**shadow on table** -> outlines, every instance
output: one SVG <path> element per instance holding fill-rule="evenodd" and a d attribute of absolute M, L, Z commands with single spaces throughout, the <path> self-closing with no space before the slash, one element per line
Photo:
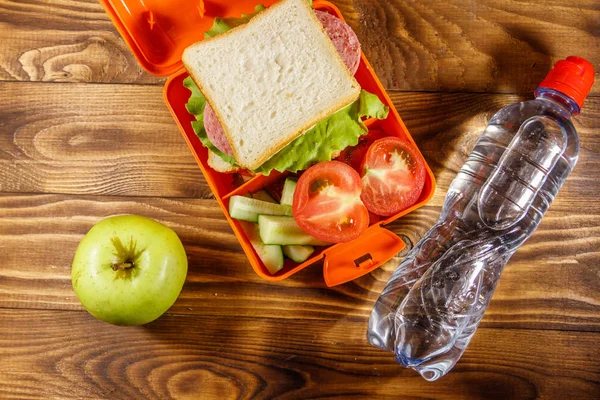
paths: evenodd
<path fill-rule="evenodd" d="M 448 375 L 433 383 L 425 381 L 414 371 L 403 368 L 395 362 L 393 355 L 367 345 L 363 338 L 364 318 L 342 317 L 338 320 L 309 320 L 189 315 L 167 315 L 154 322 L 126 336 L 129 340 L 135 336 L 144 343 L 137 347 L 139 354 L 128 357 L 131 370 L 139 374 L 135 380 L 138 385 L 145 378 L 154 392 L 168 397 L 209 398 L 273 398 L 284 395 L 295 398 L 338 397 L 342 398 L 383 396 L 387 398 L 410 397 L 430 397 L 452 390 L 460 390 L 460 397 L 472 399 L 518 398 L 536 398 L 536 382 L 507 371 L 506 366 L 510 364 L 496 351 L 487 356 L 501 359 L 498 363 L 483 363 L 478 355 L 469 363 L 469 352 L 465 355 L 466 361 L 460 364 Z"/>
<path fill-rule="evenodd" d="M 396 92 L 395 105 L 410 133 L 414 139 L 435 176 L 437 185 L 434 197 L 428 205 L 386 226 L 405 240 L 408 249 L 412 248 L 437 220 L 446 193 L 451 183 L 471 152 L 493 115 L 503 107 L 519 101 L 533 100 L 533 92 L 553 66 L 549 55 L 550 51 L 531 33 L 523 28 L 513 28 L 511 34 L 527 44 L 536 51 L 520 54 L 518 59 L 505 59 L 506 53 L 512 54 L 511 43 L 507 42 L 490 53 L 494 61 L 495 77 L 504 82 L 513 80 L 515 84 L 502 87 L 492 85 L 499 93 L 437 92 Z M 518 88 L 528 87 L 528 93 L 519 93 Z M 369 283 L 365 281 L 365 288 L 370 289 Z M 370 283 L 375 284 L 379 279 L 373 279 Z M 402 258 L 408 251 L 398 255 Z M 391 274 L 391 270 L 386 276 L 385 281 Z M 487 60 L 482 56 L 481 63 Z"/>
<path fill-rule="evenodd" d="M 251 387 L 274 391 L 301 388 L 311 379 L 318 381 L 334 373 L 339 374 L 323 385 L 327 388 L 346 373 L 356 376 L 357 381 L 367 377 L 378 385 L 401 385 L 403 381 L 429 392 L 431 388 L 452 381 L 464 387 L 471 380 L 481 380 L 479 375 L 455 373 L 434 384 L 426 383 L 412 371 L 405 370 L 396 365 L 391 354 L 372 348 L 366 340 L 366 325 L 371 308 L 394 268 L 437 219 L 443 197 L 451 181 L 482 133 L 489 118 L 502 107 L 524 98 L 520 96 L 485 93 L 397 93 L 400 100 L 396 105 L 404 121 L 435 175 L 438 185 L 435 203 L 413 213 L 417 218 L 405 217 L 388 227 L 407 241 L 407 249 L 384 267 L 347 284 L 329 288 L 323 283 L 322 265 L 314 265 L 281 282 L 271 283 L 264 281 L 253 272 L 238 244 L 229 238 L 225 242 L 209 239 L 199 242 L 189 239 L 186 246 L 190 260 L 190 272 L 182 294 L 167 316 L 142 328 L 156 340 L 166 343 L 176 357 L 190 360 L 187 368 L 210 371 L 219 376 L 227 376 L 237 389 Z M 540 82 L 551 67 L 549 57 L 524 54 L 517 71 L 503 70 L 502 48 L 493 56 L 498 62 L 498 74 L 518 74 L 531 72 Z M 494 387 L 493 376 L 485 388 L 493 387 L 500 394 L 506 382 L 501 378 Z M 469 391 L 470 398 L 488 398 L 486 389 Z M 528 382 L 524 382 L 523 393 L 530 392 Z M 367 364 L 357 358 L 369 356 Z"/>

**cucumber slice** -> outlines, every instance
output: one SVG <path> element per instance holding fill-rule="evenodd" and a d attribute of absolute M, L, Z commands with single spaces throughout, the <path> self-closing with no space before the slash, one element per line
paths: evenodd
<path fill-rule="evenodd" d="M 293 217 L 285 216 L 259 215 L 258 219 L 259 225 L 259 233 L 262 240 L 265 244 L 294 245 L 326 246 L 331 244 L 317 239 L 304 232 L 297 224 Z"/>
<path fill-rule="evenodd" d="M 290 179 L 286 179 L 282 193 L 281 202 L 279 202 L 283 205 L 288 205 L 292 207 L 294 194 L 297 183 L 295 180 Z"/>
<path fill-rule="evenodd" d="M 287 245 L 282 247 L 283 254 L 297 263 L 301 263 L 307 260 L 314 251 L 315 250 L 313 246 L 288 245 Z"/>
<path fill-rule="evenodd" d="M 261 190 L 252 194 L 252 197 L 258 200 L 259 200 L 271 203 L 277 203 L 269 193 L 265 190 Z"/>
<path fill-rule="evenodd" d="M 254 249 L 261 260 L 269 272 L 274 275 L 284 267 L 284 259 L 281 246 L 277 245 L 266 245 L 260 240 L 258 224 L 241 221 L 241 225 Z"/>
<path fill-rule="evenodd" d="M 242 196 L 236 196 L 238 195 L 230 197 L 229 208 L 230 216 L 235 219 L 248 221 L 251 222 L 258 222 L 258 215 L 292 215 L 292 208 L 289 206 L 272 203 Z"/>

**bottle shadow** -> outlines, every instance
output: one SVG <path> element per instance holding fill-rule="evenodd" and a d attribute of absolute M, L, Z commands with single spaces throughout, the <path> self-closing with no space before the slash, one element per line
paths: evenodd
<path fill-rule="evenodd" d="M 407 248 L 395 258 L 401 260 L 414 247 L 438 219 L 446 192 L 486 127 L 488 122 L 498 110 L 512 103 L 533 99 L 532 93 L 553 66 L 543 43 L 538 43 L 535 37 L 524 29 L 511 32 L 537 50 L 517 59 L 505 60 L 503 55 L 510 42 L 491 54 L 495 62 L 495 77 L 500 82 L 515 82 L 514 85 L 503 86 L 491 85 L 500 93 L 446 92 L 390 92 L 391 97 L 403 121 L 433 173 L 436 180 L 436 190 L 429 203 L 386 226 L 406 242 Z M 380 293 L 394 270 L 394 265 L 390 268 L 385 267 L 374 271 L 368 276 L 363 278 L 361 284 L 366 290 Z M 487 62 L 482 57 L 481 62 Z"/>
<path fill-rule="evenodd" d="M 160 342 L 165 342 L 184 358 L 187 352 L 204 368 L 210 368 L 211 363 L 226 365 L 232 370 L 225 375 L 241 376 L 242 372 L 248 381 L 260 379 L 261 369 L 265 358 L 276 357 L 273 368 L 281 368 L 279 364 L 292 363 L 289 371 L 296 370 L 290 377 L 290 384 L 304 380 L 302 368 L 292 360 L 280 359 L 285 355 L 293 356 L 292 352 L 279 349 L 269 356 L 268 346 L 287 337 L 302 336 L 310 347 L 311 341 L 303 337 L 308 333 L 286 328 L 288 318 L 297 321 L 321 320 L 320 328 L 314 330 L 315 334 L 338 331 L 344 326 L 361 327 L 358 336 L 364 338 L 371 309 L 394 269 L 438 218 L 446 191 L 482 133 L 489 119 L 503 106 L 532 97 L 526 94 L 466 93 L 456 92 L 391 92 L 391 97 L 404 122 L 431 169 L 437 181 L 437 190 L 429 204 L 403 217 L 386 227 L 405 240 L 408 247 L 383 266 L 367 275 L 345 284 L 330 288 L 323 282 L 322 265 L 318 264 L 309 267 L 281 282 L 269 283 L 255 274 L 232 233 L 212 238 L 205 234 L 183 237 L 189 257 L 189 275 L 180 297 L 165 317 L 143 328 Z M 515 71 L 515 62 L 502 64 L 502 52 L 500 48 L 493 58 L 498 60 L 498 76 L 520 76 L 531 70 L 531 80 L 541 81 L 551 66 L 550 59 L 524 55 Z M 258 345 L 257 354 L 237 358 L 235 348 L 250 352 Z M 389 371 L 389 377 L 406 376 L 407 372 L 400 368 Z M 252 333 L 246 340 L 243 329 L 261 329 L 260 337 Z M 386 357 L 393 358 L 377 350 L 362 350 L 357 351 L 376 351 L 380 362 Z M 307 350 L 313 358 L 321 350 Z M 365 349 L 371 349 L 365 338 L 364 343 Z M 326 345 L 323 341 L 315 338 L 317 344 Z M 229 229 L 224 222 L 220 229 Z M 290 324 L 302 329 L 302 324 Z M 256 370 L 252 363 L 262 366 Z M 250 338 L 259 339 L 254 344 Z"/>

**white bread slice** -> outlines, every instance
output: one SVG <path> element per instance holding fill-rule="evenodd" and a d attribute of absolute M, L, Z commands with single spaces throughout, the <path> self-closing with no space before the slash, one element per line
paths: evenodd
<path fill-rule="evenodd" d="M 348 105 L 357 99 L 361 90 L 359 84 L 349 72 L 307 0 L 282 0 L 256 16 L 248 23 L 217 36 L 192 45 L 185 50 L 182 57 L 184 65 L 211 105 L 222 126 L 235 158 L 240 166 L 252 170 L 256 169 L 277 152 L 318 122 Z"/>
<path fill-rule="evenodd" d="M 208 157 L 207 162 L 209 166 L 218 172 L 225 173 L 231 173 L 239 171 L 241 169 L 237 166 L 235 166 L 225 161 L 219 156 L 211 151 L 208 151 Z"/>

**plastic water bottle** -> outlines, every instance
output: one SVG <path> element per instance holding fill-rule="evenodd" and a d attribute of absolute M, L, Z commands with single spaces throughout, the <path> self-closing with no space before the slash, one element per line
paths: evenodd
<path fill-rule="evenodd" d="M 370 344 L 395 353 L 397 362 L 419 372 L 425 379 L 433 381 L 447 373 L 458 361 L 475 332 L 491 299 L 505 265 L 515 252 L 536 229 L 558 191 L 577 162 L 579 151 L 579 137 L 570 119 L 578 114 L 594 80 L 593 65 L 580 57 L 569 57 L 558 62 L 535 92 L 536 99 L 507 106 L 494 115 L 478 142 L 449 188 L 439 220 L 398 266 L 375 305 L 370 316 L 367 335 Z"/>

